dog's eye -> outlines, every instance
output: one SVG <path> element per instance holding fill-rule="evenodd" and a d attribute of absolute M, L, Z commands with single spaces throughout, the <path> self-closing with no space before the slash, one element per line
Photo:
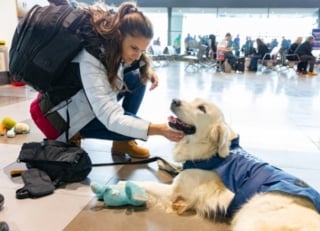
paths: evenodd
<path fill-rule="evenodd" d="M 199 104 L 198 109 L 204 113 L 206 113 L 206 109 L 204 105 L 200 105 Z"/>

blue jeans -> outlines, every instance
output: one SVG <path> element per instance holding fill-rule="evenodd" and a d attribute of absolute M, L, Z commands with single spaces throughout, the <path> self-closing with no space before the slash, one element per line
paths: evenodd
<path fill-rule="evenodd" d="M 258 60 L 262 58 L 261 55 L 255 55 L 251 57 L 249 68 L 250 71 L 257 71 L 258 64 Z"/>
<path fill-rule="evenodd" d="M 118 101 L 122 99 L 122 105 L 124 109 L 126 115 L 137 117 L 136 114 L 142 102 L 145 93 L 146 87 L 140 80 L 140 76 L 138 72 L 132 71 L 124 75 L 124 81 L 127 85 L 127 87 L 131 90 L 128 92 L 119 93 L 117 97 Z M 134 139 L 135 138 L 125 136 L 109 130 L 96 118 L 83 127 L 80 131 L 81 136 L 85 138 L 91 138 L 111 140 L 116 140 L 121 141 Z"/>
<path fill-rule="evenodd" d="M 234 66 L 236 62 L 236 57 L 232 54 L 234 53 L 229 52 L 225 52 L 224 54 L 224 58 L 227 59 L 228 59 L 228 62 L 231 66 L 233 70 L 234 68 Z"/>

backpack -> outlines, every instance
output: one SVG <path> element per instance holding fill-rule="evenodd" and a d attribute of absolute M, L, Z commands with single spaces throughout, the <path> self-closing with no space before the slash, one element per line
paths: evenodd
<path fill-rule="evenodd" d="M 54 140 L 49 140 L 45 139 L 41 142 L 32 142 L 24 143 L 21 148 L 18 159 L 18 162 L 25 162 L 28 169 L 35 168 L 39 169 L 46 172 L 56 186 L 62 183 L 79 182 L 85 179 L 91 171 L 92 165 L 90 158 L 87 152 L 80 147 L 76 145 L 70 143 L 66 143 Z"/>
<path fill-rule="evenodd" d="M 65 143 L 57 141 L 44 139 L 42 142 L 35 142 L 23 143 L 17 162 L 24 162 L 28 170 L 24 170 L 21 175 L 24 183 L 24 186 L 16 191 L 16 199 L 36 198 L 48 195 L 53 193 L 55 189 L 66 183 L 77 182 L 83 181 L 91 171 L 92 165 L 90 158 L 87 152 L 80 147 L 73 144 Z"/>
<path fill-rule="evenodd" d="M 89 19 L 89 14 L 82 10 L 73 8 L 69 5 L 49 6 L 42 7 L 35 5 L 26 15 L 21 21 L 17 27 L 13 37 L 11 47 L 9 53 L 9 73 L 13 76 L 14 80 L 24 82 L 32 87 L 36 90 L 42 93 L 52 90 L 55 83 L 60 79 L 67 65 L 78 53 L 83 48 L 84 42 L 80 35 L 81 27 L 85 21 Z"/>
<path fill-rule="evenodd" d="M 52 194 L 56 189 L 69 183 L 78 182 L 85 180 L 91 171 L 92 167 L 120 165 L 124 165 L 145 164 L 157 161 L 161 161 L 165 167 L 162 169 L 175 176 L 180 170 L 162 158 L 157 156 L 137 161 L 132 161 L 105 163 L 92 163 L 89 154 L 83 149 L 75 144 L 60 142 L 60 141 L 44 139 L 42 142 L 33 142 L 23 143 L 17 161 L 19 163 L 25 163 L 27 168 L 26 170 L 14 170 L 10 171 L 10 176 L 15 177 L 21 175 L 24 183 L 24 186 L 16 191 L 16 199 L 37 198 Z"/>

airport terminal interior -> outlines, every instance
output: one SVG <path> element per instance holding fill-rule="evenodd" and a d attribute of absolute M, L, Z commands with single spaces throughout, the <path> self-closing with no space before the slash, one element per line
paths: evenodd
<path fill-rule="evenodd" d="M 240 137 L 240 145 L 251 154 L 298 177 L 320 192 L 320 132 L 320 75 L 319 50 L 313 50 L 317 61 L 314 68 L 315 76 L 296 73 L 297 63 L 286 60 L 273 62 L 259 62 L 257 71 L 248 71 L 249 56 L 245 58 L 245 69 L 226 71 L 225 66 L 208 56 L 199 55 L 199 48 L 187 54 L 183 43 L 181 53 L 171 52 L 173 39 L 181 32 L 183 38 L 190 31 L 196 31 L 200 34 L 216 34 L 222 39 L 225 33 L 240 34 L 244 42 L 246 34 L 255 38 L 260 36 L 265 39 L 286 37 L 293 39 L 298 36 L 311 35 L 312 29 L 318 28 L 319 8 L 307 8 L 300 11 L 279 9 L 274 21 L 272 21 L 271 10 L 259 9 L 250 9 L 251 15 L 244 9 L 224 8 L 225 17 L 209 16 L 208 9 L 201 8 L 187 9 L 178 18 L 184 18 L 189 23 L 179 26 L 179 31 L 172 31 L 171 36 L 166 36 L 168 28 L 158 28 L 159 21 L 165 14 L 163 8 L 145 7 L 155 25 L 155 39 L 159 36 L 162 43 L 161 51 L 167 48 L 167 53 L 152 53 L 153 42 L 148 53 L 152 59 L 152 67 L 159 77 L 159 86 L 151 91 L 147 90 L 138 116 L 149 121 L 158 122 L 166 122 L 171 114 L 170 104 L 174 98 L 190 101 L 196 98 L 202 98 L 218 105 L 225 115 L 225 120 Z M 109 207 L 99 200 L 89 187 L 91 183 L 115 185 L 119 180 L 153 181 L 167 183 L 172 183 L 173 176 L 159 168 L 156 162 L 134 165 L 118 165 L 94 167 L 85 181 L 65 185 L 55 190 L 53 194 L 35 199 L 16 199 L 16 190 L 24 186 L 21 177 L 13 177 L 9 174 L 14 170 L 23 170 L 27 167 L 22 163 L 16 162 L 23 143 L 43 140 L 44 136 L 32 121 L 29 112 L 29 106 L 38 93 L 29 86 L 15 83 L 8 75 L 8 81 L 2 80 L 9 73 L 1 71 L 0 98 L 0 119 L 11 116 L 16 121 L 30 125 L 30 132 L 26 134 L 18 134 L 14 137 L 0 136 L 0 193 L 5 197 L 0 210 L 0 222 L 5 222 L 11 231 L 104 230 L 155 231 L 216 230 L 227 231 L 231 228 L 224 222 L 201 218 L 192 213 L 181 216 L 174 213 L 168 213 L 159 207 L 151 205 L 137 207 L 133 206 Z M 129 159 L 129 155 L 121 156 L 111 155 L 111 141 L 92 139 L 81 139 L 81 147 L 87 151 L 93 163 L 112 163 Z M 139 144 L 149 148 L 152 156 L 158 156 L 173 162 L 172 151 L 174 143 L 158 136 L 152 136 L 146 141 L 136 140 Z M 264 30 L 257 26 L 252 32 L 247 28 L 254 23 L 244 24 L 249 17 L 260 18 L 263 25 L 267 25 L 268 17 L 273 23 L 285 18 L 289 15 L 290 20 L 286 23 L 299 22 L 301 33 L 289 28 L 278 32 L 273 25 Z M 200 29 L 196 26 L 185 29 L 185 25 L 191 25 L 195 19 L 205 21 L 217 20 L 219 25 L 229 25 L 228 29 L 221 26 L 209 31 Z M 241 25 L 234 25 L 234 17 L 239 17 L 246 29 L 241 31 Z M 262 12 L 267 12 L 265 17 Z"/>
<path fill-rule="evenodd" d="M 154 68 L 160 79 L 159 87 L 152 91 L 147 91 L 142 107 L 138 114 L 142 118 L 152 121 L 166 122 L 168 116 L 172 115 L 169 108 L 173 97 L 191 101 L 197 96 L 216 103 L 223 110 L 227 122 L 240 136 L 240 145 L 250 153 L 304 179 L 307 183 L 320 190 L 319 178 L 320 170 L 320 140 L 319 129 L 320 81 L 318 76 L 312 77 L 297 75 L 295 71 L 289 68 L 281 70 L 268 70 L 264 72 L 225 73 L 216 71 L 214 67 L 204 68 L 191 72 L 184 69 L 190 62 L 171 60 L 168 64 L 162 61 Z M 0 212 L 0 220 L 8 223 L 10 230 L 122 230 L 126 229 L 135 230 L 195 230 L 201 226 L 201 230 L 229 230 L 227 225 L 209 221 L 193 216 L 179 216 L 175 214 L 168 214 L 156 207 L 142 208 L 125 207 L 117 208 L 108 208 L 98 201 L 89 186 L 90 182 L 96 182 L 100 184 L 113 184 L 120 179 L 147 180 L 159 181 L 169 183 L 172 179 L 171 175 L 159 169 L 156 163 L 137 165 L 94 167 L 87 181 L 68 185 L 55 191 L 52 195 L 37 199 L 29 199 L 19 200 L 15 198 L 15 192 L 24 185 L 20 177 L 14 178 L 10 177 L 10 170 L 24 168 L 23 164 L 15 163 L 23 142 L 41 141 L 43 137 L 30 118 L 29 106 L 36 94 L 34 90 L 26 86 L 19 87 L 8 84 L 0 86 L 0 111 L 2 116 L 12 116 L 15 120 L 27 123 L 32 127 L 30 133 L 18 135 L 14 138 L 0 137 L 1 154 L 0 161 L 1 194 L 5 197 L 4 205 Z M 82 146 L 89 154 L 93 162 L 99 163 L 115 161 L 110 155 L 111 141 L 91 140 L 82 140 Z M 149 148 L 153 156 L 160 156 L 168 160 L 172 160 L 173 143 L 161 137 L 150 137 L 147 142 L 137 141 L 142 145 Z"/>

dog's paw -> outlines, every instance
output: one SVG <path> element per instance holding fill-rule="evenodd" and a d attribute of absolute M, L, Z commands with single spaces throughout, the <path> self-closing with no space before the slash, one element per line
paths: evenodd
<path fill-rule="evenodd" d="M 182 196 L 178 196 L 172 203 L 172 209 L 177 212 L 178 215 L 182 215 L 186 210 L 187 212 L 188 206 L 186 201 Z"/>
<path fill-rule="evenodd" d="M 179 174 L 182 170 L 182 165 L 180 165 L 176 163 L 171 163 L 163 159 L 159 159 L 157 162 L 159 170 L 163 170 L 175 175 Z"/>

